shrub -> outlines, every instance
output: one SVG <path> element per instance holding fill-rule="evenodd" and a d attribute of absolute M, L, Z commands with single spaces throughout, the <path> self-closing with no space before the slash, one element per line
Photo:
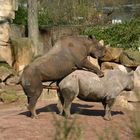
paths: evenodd
<path fill-rule="evenodd" d="M 95 35 L 98 40 L 102 39 L 108 44 L 109 44 L 113 47 L 120 47 L 126 49 L 130 48 L 133 49 L 138 49 L 139 45 L 138 46 L 139 41 L 140 31 L 140 20 L 133 19 L 129 21 L 121 24 L 117 24 L 108 26 L 102 26 L 90 27 L 86 27 L 82 32 L 82 34 L 91 35 Z"/>
<path fill-rule="evenodd" d="M 23 7 L 24 6 L 19 6 L 18 9 L 18 11 L 16 11 L 15 18 L 13 21 L 15 24 L 22 25 L 27 25 L 27 17 L 28 19 L 27 12 L 28 14 L 27 8 Z"/>
<path fill-rule="evenodd" d="M 38 19 L 39 25 L 53 25 L 54 24 L 53 21 L 51 13 L 47 10 L 47 8 L 44 9 L 43 7 L 40 11 L 39 9 L 38 15 Z"/>
<path fill-rule="evenodd" d="M 65 118 L 60 120 L 61 119 L 58 119 L 54 114 L 53 116 L 54 120 L 55 134 L 53 139 L 56 140 L 77 140 L 78 137 L 78 140 L 81 140 L 82 138 L 82 131 L 79 125 L 77 125 L 76 120 L 76 118 L 72 119 L 74 120 L 69 120 Z"/>

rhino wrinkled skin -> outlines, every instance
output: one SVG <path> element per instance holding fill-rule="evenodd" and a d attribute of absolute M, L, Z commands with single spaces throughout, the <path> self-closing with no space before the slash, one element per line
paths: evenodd
<path fill-rule="evenodd" d="M 67 37 L 63 37 L 57 41 L 53 48 L 46 54 L 44 56 L 40 57 L 34 61 L 30 64 L 24 69 L 20 79 L 20 83 L 23 88 L 24 91 L 27 96 L 28 102 L 28 108 L 31 113 L 31 117 L 36 118 L 37 115 L 35 110 L 35 106 L 40 95 L 43 89 L 42 82 L 45 81 L 58 81 L 60 80 L 72 72 L 77 69 L 83 69 L 83 68 L 96 73 L 100 76 L 103 76 L 103 73 L 95 66 L 88 61 L 87 56 L 90 56 L 95 57 L 99 59 L 103 57 L 104 56 L 106 51 L 106 47 L 95 39 L 91 37 L 74 37 L 71 36 Z"/>
<path fill-rule="evenodd" d="M 62 80 L 59 84 L 59 88 L 60 88 L 58 92 L 58 96 L 62 105 L 62 108 L 59 104 L 59 110 L 61 115 L 64 115 L 69 118 L 70 117 L 70 111 L 71 105 L 73 100 L 77 97 L 82 100 L 86 101 L 97 102 L 102 102 L 103 105 L 105 110 L 105 114 L 104 119 L 109 120 L 111 120 L 111 109 L 117 96 L 124 90 L 131 90 L 133 87 L 133 73 L 125 73 L 117 69 L 113 69 L 115 70 L 108 70 L 104 75 L 104 77 L 100 78 L 94 73 L 88 72 L 90 71 L 77 70 L 73 72 Z"/>

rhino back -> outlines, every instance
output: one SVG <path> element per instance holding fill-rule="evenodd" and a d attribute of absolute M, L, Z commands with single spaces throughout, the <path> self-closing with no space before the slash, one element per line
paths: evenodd
<path fill-rule="evenodd" d="M 87 71 L 81 70 L 77 70 L 75 71 L 70 75 L 74 75 L 77 76 L 78 81 L 78 85 L 79 91 L 78 98 L 79 98 L 86 101 L 97 101 L 101 99 L 105 95 L 102 84 L 99 77 L 94 73 Z M 73 80 L 72 78 L 71 81 Z"/>
<path fill-rule="evenodd" d="M 81 60 L 83 60 L 86 56 L 86 50 L 83 44 L 82 46 L 80 41 L 80 45 L 77 43 L 79 42 L 74 39 L 72 38 L 73 39 L 65 38 L 67 39 L 62 39 L 58 41 L 52 49 L 45 55 L 41 57 L 40 57 L 30 64 L 31 69 L 36 68 L 34 69 L 38 69 L 38 73 L 39 71 L 42 78 L 42 82 L 43 81 L 47 80 L 48 81 L 61 79 L 65 77 L 65 76 L 69 74 L 73 71 L 74 71 L 75 66 L 80 66 Z"/>

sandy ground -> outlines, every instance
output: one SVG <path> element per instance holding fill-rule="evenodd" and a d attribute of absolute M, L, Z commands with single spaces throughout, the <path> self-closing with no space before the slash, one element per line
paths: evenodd
<path fill-rule="evenodd" d="M 38 102 L 37 107 L 37 111 L 39 118 L 37 119 L 32 119 L 28 116 L 29 112 L 25 109 L 26 100 L 22 102 L 9 104 L 5 105 L 6 104 L 0 104 L 0 140 L 54 140 L 55 138 L 55 133 L 60 130 L 62 131 L 60 131 L 63 135 L 63 129 L 61 126 L 55 125 L 55 122 L 63 123 L 65 119 L 61 116 L 57 114 L 58 111 L 56 106 L 57 102 L 57 97 L 53 97 L 55 98 L 43 99 L 41 98 Z M 130 124 L 130 119 L 129 114 L 133 112 L 125 110 L 119 107 L 115 106 L 114 107 L 112 111 L 113 119 L 112 121 L 106 121 L 103 119 L 104 111 L 101 103 L 84 102 L 84 101 L 79 100 L 75 100 L 72 106 L 71 112 L 74 119 L 72 119 L 67 121 L 70 125 L 75 119 L 75 124 L 74 124 L 81 133 L 82 140 L 100 140 L 103 136 L 105 140 L 135 140 L 132 132 L 129 126 Z M 75 129 L 74 133 L 72 130 L 72 135 L 76 137 L 75 140 L 80 140 L 80 136 L 75 136 L 77 133 Z M 71 140 L 75 138 L 69 138 Z"/>
<path fill-rule="evenodd" d="M 56 107 L 57 99 L 52 99 L 54 100 L 40 100 L 38 103 L 37 110 L 39 117 L 38 119 L 32 119 L 28 116 L 29 112 L 25 109 L 22 108 L 18 106 L 19 107 L 13 106 L 15 105 L 4 107 L 5 108 L 0 110 L 0 139 L 3 140 L 53 140 L 56 130 L 60 128 L 58 126 L 58 128 L 53 124 L 57 121 L 56 120 L 64 122 L 64 118 L 60 115 L 56 114 L 58 111 Z M 85 102 L 77 100 L 73 103 L 72 110 L 72 115 L 76 120 L 77 129 L 78 128 L 80 129 L 82 134 L 83 140 L 97 140 L 102 137 L 103 137 L 107 140 L 115 140 L 115 138 L 119 138 L 119 140 L 134 140 L 134 138 L 131 130 L 129 126 L 130 123 L 127 111 L 117 108 L 113 108 L 112 115 L 113 113 L 113 120 L 111 121 L 105 121 L 102 117 L 104 113 L 102 105 L 98 103 Z M 72 120 L 67 120 L 71 122 L 74 120 L 74 119 Z M 75 138 L 78 140 L 81 138 Z M 79 112 L 81 113 L 77 113 L 77 111 Z"/>

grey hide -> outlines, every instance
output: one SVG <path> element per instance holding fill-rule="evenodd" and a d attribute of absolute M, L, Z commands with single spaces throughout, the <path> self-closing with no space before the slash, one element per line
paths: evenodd
<path fill-rule="evenodd" d="M 85 101 L 102 102 L 103 105 L 105 110 L 105 114 L 104 119 L 109 120 L 111 120 L 111 109 L 114 103 L 115 99 L 120 93 L 121 91 L 126 90 L 131 90 L 133 87 L 133 73 L 125 73 L 119 70 L 115 69 L 113 70 L 109 70 L 105 73 L 104 77 L 100 78 L 95 74 L 88 71 L 78 70 L 75 71 L 66 77 L 59 83 L 59 87 L 60 89 L 58 92 L 58 96 L 62 105 L 62 108 L 59 107 L 60 113 L 60 114 L 64 115 L 69 118 L 70 117 L 70 110 L 72 102 L 76 96 L 77 97 L 80 99 Z"/>

